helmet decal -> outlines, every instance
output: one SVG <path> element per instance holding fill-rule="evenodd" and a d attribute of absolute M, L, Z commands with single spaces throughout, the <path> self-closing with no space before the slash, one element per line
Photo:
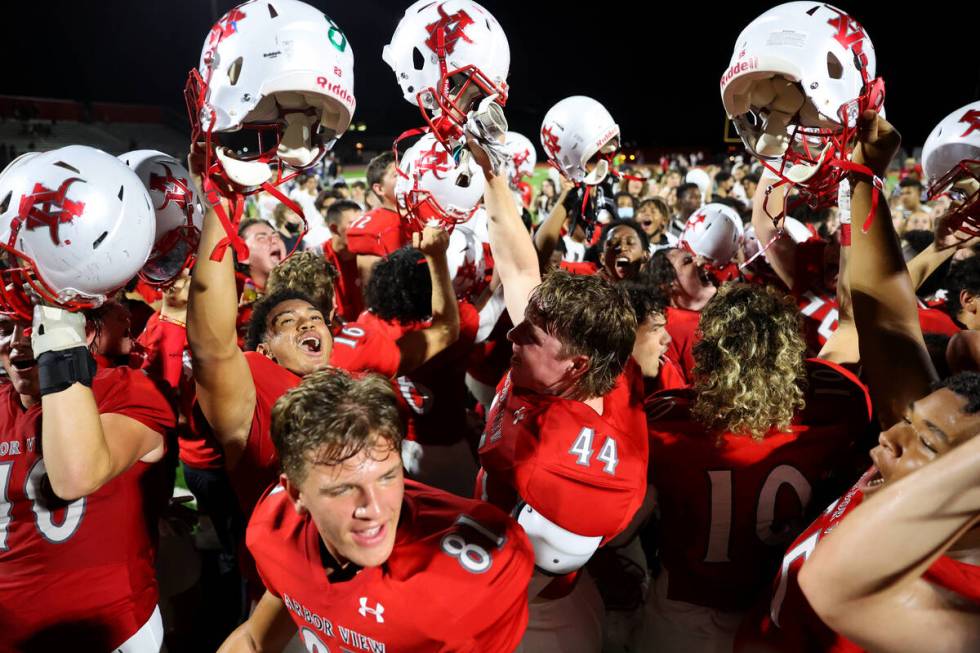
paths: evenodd
<path fill-rule="evenodd" d="M 50 229 L 50 235 L 54 245 L 60 245 L 59 224 L 71 223 L 75 218 L 81 217 L 84 210 L 84 203 L 70 200 L 66 197 L 67 192 L 72 183 L 82 180 L 74 177 L 65 180 L 56 191 L 46 188 L 40 183 L 36 183 L 31 193 L 22 197 L 19 206 L 18 217 L 24 221 L 25 228 L 31 231 L 43 227 Z"/>

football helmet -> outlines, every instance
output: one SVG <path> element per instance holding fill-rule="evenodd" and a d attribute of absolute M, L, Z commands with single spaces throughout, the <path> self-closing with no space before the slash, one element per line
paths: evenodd
<path fill-rule="evenodd" d="M 836 188 L 842 178 L 851 170 L 871 174 L 848 161 L 855 140 L 858 120 L 865 109 L 883 110 L 884 84 L 875 77 L 876 61 L 874 46 L 862 26 L 848 14 L 826 3 L 790 2 L 772 8 L 750 23 L 738 37 L 730 63 L 719 81 L 723 103 L 746 148 L 783 182 L 799 186 L 801 199 L 816 208 L 836 204 Z"/>
<path fill-rule="evenodd" d="M 468 221 L 478 207 L 483 197 L 486 183 L 483 171 L 466 150 L 458 150 L 458 159 L 432 133 L 424 135 L 404 153 L 399 162 L 395 192 L 398 208 L 412 231 L 420 231 L 433 219 L 450 232 L 456 224 Z"/>
<path fill-rule="evenodd" d="M 710 203 L 698 209 L 689 218 L 679 240 L 681 246 L 696 255 L 705 259 L 713 266 L 724 266 L 733 260 L 744 237 L 743 223 L 738 213 L 732 208 L 724 204 Z"/>
<path fill-rule="evenodd" d="M 407 8 L 389 43 L 383 48 L 382 59 L 393 69 L 406 101 L 419 107 L 426 122 L 437 137 L 445 143 L 461 140 L 468 114 L 488 96 L 501 106 L 506 104 L 508 92 L 507 79 L 510 62 L 510 49 L 505 33 L 492 14 L 472 0 L 419 0 Z"/>
<path fill-rule="evenodd" d="M 503 145 L 508 157 L 507 167 L 509 180 L 512 188 L 516 188 L 523 178 L 533 176 L 537 161 L 535 148 L 532 142 L 526 137 L 516 132 L 507 131 Z"/>
<path fill-rule="evenodd" d="M 101 305 L 109 295 L 134 278 L 146 262 L 154 243 L 155 217 L 149 194 L 137 175 L 118 159 L 95 148 L 75 145 L 41 153 L 26 154 L 14 161 L 0 175 L 0 253 L 3 259 L 0 274 L 0 311 L 30 321 L 37 301 L 76 311 Z"/>
<path fill-rule="evenodd" d="M 203 47 L 198 69 L 190 71 L 185 95 L 192 131 L 192 142 L 205 142 L 204 191 L 228 235 L 211 256 L 220 256 L 227 244 L 233 244 L 240 260 L 246 260 L 248 251 L 236 233 L 243 209 L 242 196 L 264 188 L 302 216 L 302 210 L 276 188 L 299 171 L 317 163 L 349 126 L 356 105 L 353 88 L 353 52 L 345 35 L 328 16 L 299 0 L 250 0 L 228 11 L 211 29 Z M 218 201 L 219 194 L 231 200 L 233 216 L 228 217 Z"/>
<path fill-rule="evenodd" d="M 610 172 L 610 160 L 619 147 L 620 129 L 604 106 L 594 99 L 584 96 L 571 96 L 556 103 L 545 115 L 541 129 L 541 142 L 550 162 L 569 180 L 591 186 L 600 184 Z"/>
<path fill-rule="evenodd" d="M 149 258 L 140 273 L 141 279 L 153 286 L 167 286 L 181 274 L 182 270 L 191 266 L 197 250 L 203 218 L 200 202 L 188 171 L 178 160 L 161 152 L 152 150 L 137 150 L 118 156 L 120 160 L 135 172 L 148 191 L 156 218 L 155 242 Z"/>
<path fill-rule="evenodd" d="M 971 235 L 980 235 L 980 100 L 961 107 L 945 117 L 932 131 L 926 141 L 922 153 L 922 160 L 930 200 L 946 193 L 952 201 L 948 214 L 951 225 L 956 225 Z"/>

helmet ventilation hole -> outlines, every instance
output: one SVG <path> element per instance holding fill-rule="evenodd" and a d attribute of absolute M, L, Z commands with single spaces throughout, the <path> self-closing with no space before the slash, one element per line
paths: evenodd
<path fill-rule="evenodd" d="M 413 65 L 414 69 L 418 71 L 422 70 L 424 63 L 424 57 L 421 51 L 416 47 L 413 50 Z"/>
<path fill-rule="evenodd" d="M 842 78 L 843 74 L 843 65 L 836 55 L 831 52 L 827 52 L 827 72 L 831 79 L 837 80 Z"/>
<path fill-rule="evenodd" d="M 2 202 L 0 202 L 0 213 L 4 213 L 8 210 L 10 202 L 12 196 L 12 192 L 8 191 Z"/>
<path fill-rule="evenodd" d="M 102 243 L 108 235 L 108 231 L 104 231 L 92 244 L 93 249 L 97 249 Z"/>
<path fill-rule="evenodd" d="M 806 12 L 808 16 L 813 16 L 820 7 L 820 5 L 816 5 Z"/>
<path fill-rule="evenodd" d="M 80 175 L 80 170 L 63 161 L 59 161 L 53 164 L 54 165 L 75 173 Z"/>
<path fill-rule="evenodd" d="M 118 192 L 117 196 L 120 201 L 123 201 L 124 195 L 124 186 L 121 185 Z"/>
<path fill-rule="evenodd" d="M 233 61 L 229 67 L 227 73 L 232 86 L 236 85 L 240 75 L 243 61 L 243 57 L 239 57 Z"/>
<path fill-rule="evenodd" d="M 270 18 L 275 18 L 279 15 L 275 9 L 271 3 L 267 5 L 270 16 Z"/>

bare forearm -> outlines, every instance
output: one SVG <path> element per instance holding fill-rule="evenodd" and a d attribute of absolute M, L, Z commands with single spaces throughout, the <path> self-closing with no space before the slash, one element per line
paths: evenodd
<path fill-rule="evenodd" d="M 459 311 L 457 302 L 450 277 L 445 252 L 437 254 L 430 254 L 426 256 L 428 264 L 432 286 L 431 304 L 432 308 L 433 326 L 439 325 L 445 332 L 450 344 L 457 339 L 459 332 Z"/>
<path fill-rule="evenodd" d="M 567 194 L 567 190 L 560 195 L 557 202 L 545 220 L 540 225 L 534 235 L 534 245 L 538 253 L 539 265 L 544 265 L 549 259 L 556 246 L 567 215 L 564 204 Z"/>
<path fill-rule="evenodd" d="M 509 276 L 537 269 L 537 255 L 530 237 L 521 220 L 506 180 L 502 177 L 495 177 L 488 181 L 485 197 L 486 208 L 489 216 L 489 238 L 494 261 L 495 270 L 499 270 L 502 282 L 506 287 Z"/>
<path fill-rule="evenodd" d="M 815 607 L 846 611 L 849 604 L 902 591 L 920 578 L 925 571 L 960 535 L 978 521 L 980 510 L 980 438 L 973 439 L 909 475 L 886 486 L 859 506 L 828 536 L 821 542 L 803 568 L 800 579 L 804 591 Z"/>
<path fill-rule="evenodd" d="M 112 468 L 110 451 L 104 435 L 96 401 L 91 389 L 79 382 L 62 391 L 42 396 L 42 445 L 46 469 L 54 492 L 63 499 L 72 500 L 90 494 L 99 488 L 110 477 Z"/>
<path fill-rule="evenodd" d="M 205 216 L 197 258 L 191 280 L 187 312 L 187 334 L 190 347 L 195 359 L 205 359 L 213 356 L 230 355 L 231 350 L 237 348 L 236 327 L 238 300 L 231 249 L 226 250 L 220 262 L 211 260 L 211 252 L 226 234 L 212 208 Z"/>
<path fill-rule="evenodd" d="M 935 243 L 931 243 L 928 247 L 908 262 L 907 267 L 912 283 L 913 288 L 918 289 L 941 265 L 952 257 L 956 250 L 955 246 L 942 249 L 937 248 Z"/>

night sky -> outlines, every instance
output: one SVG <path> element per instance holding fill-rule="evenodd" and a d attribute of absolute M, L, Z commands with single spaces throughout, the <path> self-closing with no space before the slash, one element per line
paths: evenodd
<path fill-rule="evenodd" d="M 720 8 L 704 3 L 588 3 L 588 11 L 569 2 L 528 0 L 483 2 L 500 21 L 511 43 L 510 100 L 506 111 L 512 128 L 535 140 L 542 116 L 553 103 L 567 95 L 586 94 L 602 101 L 620 124 L 625 142 L 648 147 L 685 146 L 722 147 L 724 116 L 717 83 L 730 58 L 735 38 L 745 25 L 773 4 L 747 1 Z M 222 0 L 91 0 L 68 2 L 9 2 L 4 6 L 5 37 L 2 93 L 78 99 L 159 104 L 183 111 L 182 91 L 188 69 L 196 66 L 203 41 L 213 20 L 236 3 Z M 895 9 L 881 10 L 885 3 L 853 2 L 845 6 L 867 29 L 876 47 L 879 71 L 887 85 L 886 111 L 910 145 L 920 145 L 936 122 L 957 107 L 980 97 L 980 2 L 919 2 L 929 13 L 892 4 Z M 347 2 L 311 0 L 344 30 L 355 54 L 356 122 L 368 123 L 366 137 L 387 138 L 421 123 L 417 111 L 403 100 L 393 74 L 379 56 L 409 1 L 352 0 Z"/>

